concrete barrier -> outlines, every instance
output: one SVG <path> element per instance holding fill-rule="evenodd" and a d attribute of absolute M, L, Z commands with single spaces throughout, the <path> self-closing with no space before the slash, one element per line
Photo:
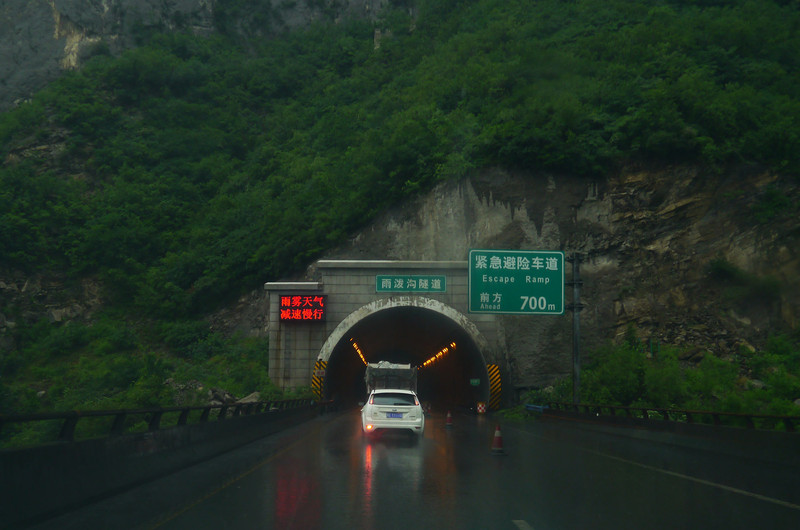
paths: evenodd
<path fill-rule="evenodd" d="M 156 431 L 73 442 L 61 442 L 38 447 L 14 450 L 0 450 L 0 528 L 21 528 L 79 506 L 97 500 L 210 458 L 286 428 L 311 419 L 320 413 L 316 404 L 291 409 L 268 411 L 263 413 L 164 429 Z"/>

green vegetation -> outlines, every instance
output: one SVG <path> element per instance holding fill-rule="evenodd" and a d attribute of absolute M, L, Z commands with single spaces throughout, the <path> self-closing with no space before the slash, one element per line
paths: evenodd
<path fill-rule="evenodd" d="M 757 203 L 752 207 L 753 216 L 758 223 L 767 223 L 773 219 L 778 218 L 783 215 L 797 215 L 798 204 L 793 204 L 793 201 L 774 186 L 769 186 L 759 198 Z"/>
<path fill-rule="evenodd" d="M 263 399 L 275 399 L 281 395 L 267 376 L 267 345 L 265 340 L 241 337 L 226 338 L 212 332 L 201 321 L 162 323 L 157 330 L 141 330 L 139 334 L 103 315 L 89 327 L 75 322 L 57 328 L 45 320 L 26 327 L 18 334 L 19 350 L 3 357 L 0 369 L 4 375 L 13 378 L 19 375 L 36 380 L 34 385 L 14 388 L 15 393 L 4 396 L 4 412 L 29 413 L 41 410 L 112 409 L 131 407 L 143 408 L 177 403 L 200 404 L 211 388 L 222 388 L 240 397 L 259 390 Z M 163 385 L 167 377 L 179 381 L 199 381 L 205 387 L 204 391 L 181 395 L 178 389 Z M 151 350 L 149 344 L 164 344 L 161 351 Z M 171 355 L 162 355 L 167 350 Z"/>
<path fill-rule="evenodd" d="M 721 257 L 710 262 L 708 274 L 709 278 L 723 289 L 723 299 L 730 303 L 744 307 L 752 306 L 756 304 L 772 304 L 780 300 L 781 292 L 781 286 L 778 280 L 769 276 L 762 277 L 745 272 Z"/>
<path fill-rule="evenodd" d="M 222 389 L 240 398 L 259 391 L 262 401 L 312 396 L 310 388 L 300 388 L 285 392 L 277 388 L 268 377 L 268 346 L 266 340 L 239 336 L 225 337 L 210 330 L 207 324 L 197 321 L 161 322 L 156 329 L 139 329 L 134 325 L 122 327 L 119 320 L 108 315 L 100 315 L 91 326 L 74 322 L 60 327 L 41 321 L 25 327 L 17 334 L 19 349 L 0 356 L 0 413 L 22 414 L 49 411 L 137 409 L 165 406 L 196 406 L 208 404 L 211 389 Z M 44 422 L 33 424 L 8 424 L 0 433 L 0 446 L 16 446 L 54 439 L 60 422 Z M 107 435 L 110 429 L 109 420 L 82 420 L 77 436 Z M 131 424 L 130 430 L 143 427 Z"/>
<path fill-rule="evenodd" d="M 743 348 L 734 359 L 724 360 L 708 353 L 697 363 L 681 360 L 681 351 L 674 347 L 662 346 L 652 353 L 635 338 L 635 333 L 629 333 L 628 339 L 619 345 L 608 344 L 590 354 L 591 361 L 581 373 L 581 401 L 585 403 L 641 407 L 666 408 L 739 413 L 785 415 L 800 415 L 800 407 L 793 402 L 800 397 L 800 342 L 797 337 L 781 335 L 769 337 L 764 351 L 754 352 Z M 548 391 L 540 390 L 531 392 L 526 398 L 527 402 L 542 403 L 549 401 L 572 401 L 572 382 L 565 378 Z"/>
<path fill-rule="evenodd" d="M 717 1 L 541 0 L 420 0 L 417 19 L 411 20 L 400 1 L 377 25 L 362 21 L 318 26 L 271 40 L 247 38 L 232 32 L 242 11 L 263 8 L 262 18 L 274 16 L 265 2 L 219 2 L 216 37 L 140 34 L 142 46 L 113 58 L 102 45 L 84 68 L 63 77 L 24 105 L 0 116 L 0 269 L 29 273 L 59 272 L 74 282 L 88 277 L 101 283 L 107 311 L 92 325 L 31 322 L 26 309 L 9 303 L 0 309 L 12 321 L 10 348 L 0 352 L 0 412 L 170 403 L 176 397 L 160 383 L 167 377 L 223 386 L 231 392 L 274 391 L 266 376 L 265 342 L 219 336 L 200 321 L 210 311 L 263 282 L 293 274 L 390 205 L 480 167 L 503 166 L 596 176 L 627 161 L 690 162 L 721 169 L 730 164 L 758 164 L 790 175 L 800 173 L 800 31 L 800 12 L 795 1 Z M 792 212 L 792 207 L 775 188 L 752 211 L 760 223 Z M 608 398 L 639 400 L 647 369 Z M 640 363 L 632 350 L 622 365 Z M 385 36 L 374 46 L 375 26 Z M 669 353 L 656 361 L 670 367 Z"/>

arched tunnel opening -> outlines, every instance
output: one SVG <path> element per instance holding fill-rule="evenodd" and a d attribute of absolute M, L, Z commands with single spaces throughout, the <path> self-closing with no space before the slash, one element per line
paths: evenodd
<path fill-rule="evenodd" d="M 426 308 L 403 306 L 383 309 L 375 312 L 357 322 L 342 337 L 331 352 L 326 371 L 324 392 L 326 399 L 333 399 L 344 406 L 353 406 L 364 401 L 366 394 L 365 374 L 366 364 L 386 361 L 419 367 L 417 386 L 419 398 L 436 409 L 455 408 L 474 409 L 479 401 L 487 402 L 489 395 L 487 370 L 480 351 L 469 333 L 460 325 L 447 316 Z M 440 353 L 437 360 L 423 367 L 423 363 Z"/>

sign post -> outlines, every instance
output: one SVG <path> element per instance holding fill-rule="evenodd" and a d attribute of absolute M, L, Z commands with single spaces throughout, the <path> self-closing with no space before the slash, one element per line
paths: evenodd
<path fill-rule="evenodd" d="M 474 250 L 469 252 L 469 311 L 473 313 L 532 314 L 560 315 L 564 313 L 564 253 L 559 251 Z"/>
<path fill-rule="evenodd" d="M 567 260 L 573 263 L 573 280 L 567 284 L 573 286 L 573 302 L 566 307 L 573 312 L 573 370 L 572 374 L 573 382 L 573 403 L 576 404 L 580 403 L 580 373 L 581 369 L 580 354 L 580 319 L 579 314 L 584 306 L 580 301 L 581 287 L 583 283 L 580 277 L 580 264 L 582 260 L 582 255 L 576 252 Z"/>

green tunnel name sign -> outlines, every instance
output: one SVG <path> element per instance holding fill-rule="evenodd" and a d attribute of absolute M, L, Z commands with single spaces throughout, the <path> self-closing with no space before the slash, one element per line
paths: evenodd
<path fill-rule="evenodd" d="M 564 313 L 564 253 L 559 251 L 471 250 L 469 254 L 469 311 L 475 313 L 536 314 L 548 314 L 559 315 Z"/>

